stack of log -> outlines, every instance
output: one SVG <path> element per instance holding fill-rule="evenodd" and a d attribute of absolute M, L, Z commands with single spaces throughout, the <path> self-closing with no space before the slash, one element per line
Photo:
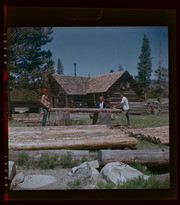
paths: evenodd
<path fill-rule="evenodd" d="M 163 144 L 168 145 L 169 143 L 169 126 L 162 126 L 164 127 L 159 127 L 149 128 L 135 129 L 125 130 L 124 129 L 125 133 L 129 134 L 129 136 L 136 137 L 136 138 L 145 139 L 150 141 L 154 143 Z"/>
<path fill-rule="evenodd" d="M 134 114 L 138 115 L 146 113 L 146 102 L 129 102 L 130 111 L 129 109 L 130 114 Z"/>
<path fill-rule="evenodd" d="M 155 115 L 169 112 L 169 102 L 167 101 L 160 103 L 159 101 L 155 100 L 148 100 L 146 106 L 146 113 L 149 114 L 157 114 Z"/>

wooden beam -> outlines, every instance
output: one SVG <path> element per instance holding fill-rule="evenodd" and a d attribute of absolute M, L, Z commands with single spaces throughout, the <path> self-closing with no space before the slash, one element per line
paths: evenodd
<path fill-rule="evenodd" d="M 51 112 L 57 112 L 55 111 L 64 112 L 69 112 L 74 113 L 72 112 L 76 113 L 74 112 L 80 112 L 93 113 L 97 113 L 101 112 L 106 113 L 119 113 L 122 111 L 119 109 L 110 109 L 102 108 L 104 109 L 94 108 L 51 108 Z"/>

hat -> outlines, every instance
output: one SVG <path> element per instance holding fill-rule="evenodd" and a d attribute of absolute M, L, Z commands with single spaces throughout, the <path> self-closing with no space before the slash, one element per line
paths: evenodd
<path fill-rule="evenodd" d="M 47 92 L 47 89 L 43 88 L 41 92 L 41 94 L 45 94 L 43 93 Z"/>

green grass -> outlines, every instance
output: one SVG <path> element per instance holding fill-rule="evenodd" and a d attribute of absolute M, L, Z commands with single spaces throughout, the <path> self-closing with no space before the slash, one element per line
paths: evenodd
<path fill-rule="evenodd" d="M 35 167 L 39 167 L 43 169 L 53 169 L 57 166 L 57 162 L 58 156 L 57 154 L 53 155 L 51 155 L 47 153 L 43 153 L 40 158 L 39 158 L 34 162 L 35 166 Z"/>
<path fill-rule="evenodd" d="M 164 113 L 161 115 L 146 114 L 140 115 L 131 115 L 130 113 L 130 120 L 131 126 L 135 126 L 136 128 L 140 128 L 155 127 L 168 126 L 169 124 L 169 113 Z M 112 124 L 117 124 L 121 125 L 122 121 L 122 113 L 118 114 L 115 114 L 115 117 L 118 118 L 114 120 Z"/>
<path fill-rule="evenodd" d="M 165 149 L 169 148 L 169 146 L 161 144 L 156 144 L 149 141 L 145 139 L 138 139 L 138 142 L 134 148 L 138 150 L 142 150 L 145 149 L 149 150 L 158 149 Z"/>
<path fill-rule="evenodd" d="M 115 185 L 111 182 L 109 182 L 105 183 L 100 180 L 101 181 L 98 181 L 96 185 L 98 189 L 114 189 L 115 187 Z"/>
<path fill-rule="evenodd" d="M 149 177 L 146 181 L 144 178 L 140 177 L 132 179 L 127 180 L 124 184 L 118 184 L 116 188 L 119 189 L 169 189 L 170 187 L 170 179 L 168 177 L 162 182 L 158 180 L 153 176 Z"/>
<path fill-rule="evenodd" d="M 73 181 L 75 182 L 73 182 L 68 185 L 69 189 L 80 189 L 81 182 L 82 181 L 78 178 Z"/>
<path fill-rule="evenodd" d="M 30 158 L 28 152 L 24 151 L 23 151 L 19 153 L 18 156 L 18 165 L 21 166 L 25 166 L 29 167 L 30 163 Z"/>
<path fill-rule="evenodd" d="M 61 163 L 64 168 L 71 168 L 77 166 L 79 164 L 79 160 L 73 158 L 72 154 L 73 153 L 69 152 L 68 153 L 61 156 Z"/>
<path fill-rule="evenodd" d="M 169 189 L 170 187 L 170 178 L 168 177 L 163 181 L 162 182 L 158 180 L 153 176 L 151 176 L 146 180 L 142 177 L 139 176 L 139 177 L 131 179 L 129 179 L 125 182 L 122 184 L 120 184 L 116 185 L 111 182 L 107 182 L 105 183 L 100 180 L 101 181 L 98 181 L 96 185 L 97 189 Z"/>
<path fill-rule="evenodd" d="M 74 120 L 78 118 L 72 118 L 70 121 L 70 125 L 92 125 L 92 119 L 88 118 L 82 118 L 78 120 Z"/>
<path fill-rule="evenodd" d="M 21 121 L 16 120 L 12 119 L 8 121 L 8 126 L 11 127 L 27 127 L 27 124 Z"/>

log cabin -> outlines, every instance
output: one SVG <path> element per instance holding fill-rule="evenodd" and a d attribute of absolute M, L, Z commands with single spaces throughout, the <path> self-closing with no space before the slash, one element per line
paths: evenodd
<path fill-rule="evenodd" d="M 50 78 L 48 85 L 49 95 L 51 102 L 52 107 L 56 108 L 69 107 L 87 107 L 91 108 L 95 107 L 98 100 L 101 95 L 104 96 L 108 108 L 112 108 L 116 104 L 117 104 L 121 101 L 120 96 L 120 91 L 128 98 L 129 102 L 139 102 L 145 100 L 145 94 L 143 90 L 133 78 L 128 71 L 119 71 L 121 72 L 116 72 L 104 74 L 99 75 L 90 77 L 71 76 L 52 74 Z"/>

